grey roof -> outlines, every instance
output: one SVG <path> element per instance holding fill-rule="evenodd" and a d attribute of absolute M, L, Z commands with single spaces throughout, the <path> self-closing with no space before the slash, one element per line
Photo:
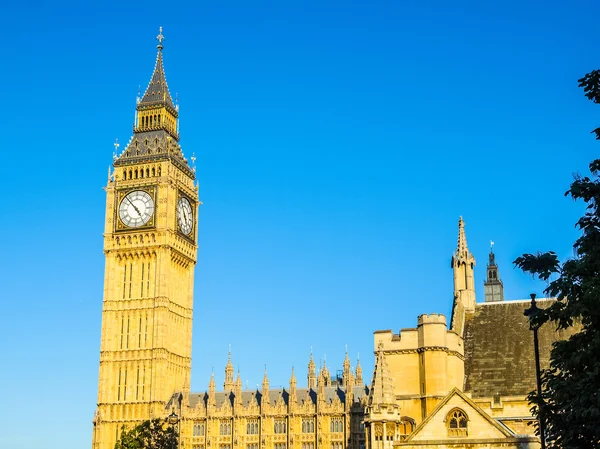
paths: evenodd
<path fill-rule="evenodd" d="M 473 397 L 491 397 L 498 394 L 502 396 L 525 396 L 536 387 L 533 335 L 529 328 L 529 323 L 523 312 L 530 305 L 529 301 L 512 301 L 507 302 L 485 303 L 477 304 L 474 313 L 466 313 L 464 338 L 465 358 L 465 391 L 470 392 Z M 542 368 L 548 367 L 552 343 L 557 340 L 566 338 L 577 330 L 574 328 L 568 331 L 557 331 L 552 323 L 545 323 L 538 332 L 540 348 L 540 362 Z M 540 308 L 548 308 L 554 299 L 537 301 Z"/>
<path fill-rule="evenodd" d="M 337 397 L 341 403 L 345 403 L 346 399 L 346 392 L 341 388 L 337 386 L 324 387 L 325 393 L 325 402 L 331 402 Z M 296 394 L 296 403 L 301 406 L 307 399 L 316 405 L 317 397 L 317 393 L 315 390 L 306 388 L 298 388 Z M 260 406 L 263 399 L 263 394 L 258 390 L 246 390 L 241 392 L 242 398 L 241 402 L 242 406 L 246 407 L 254 400 Z M 270 404 L 275 404 L 282 398 L 285 404 L 289 406 L 289 391 L 285 389 L 269 389 L 269 400 Z M 203 403 L 206 405 L 208 398 L 208 393 L 204 392 L 200 393 L 190 393 L 189 398 L 189 406 L 193 408 L 198 406 Z M 215 398 L 217 407 L 221 407 L 228 399 L 233 407 L 235 396 L 234 392 L 215 392 Z M 354 402 L 359 401 L 364 397 L 368 395 L 368 389 L 364 386 L 354 386 L 352 390 L 354 397 Z"/>
<path fill-rule="evenodd" d="M 170 109 L 177 117 L 177 112 L 172 100 L 168 87 L 165 73 L 163 65 L 162 52 L 162 45 L 159 46 L 157 57 L 153 74 L 141 101 L 138 105 L 138 108 L 143 108 L 147 106 L 153 106 L 159 104 L 163 104 Z"/>
<path fill-rule="evenodd" d="M 183 170 L 194 180 L 195 176 L 183 154 L 182 150 L 177 140 L 164 130 L 155 130 L 135 133 L 123 152 L 119 156 L 114 163 L 115 167 L 128 164 L 154 160 L 170 159 Z"/>

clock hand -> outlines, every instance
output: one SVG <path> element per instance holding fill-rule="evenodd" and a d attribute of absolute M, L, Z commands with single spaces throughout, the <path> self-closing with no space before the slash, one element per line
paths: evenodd
<path fill-rule="evenodd" d="M 126 198 L 128 201 L 133 207 L 140 217 L 142 216 L 141 212 L 139 210 L 135 205 L 129 198 L 129 197 L 126 196 Z"/>

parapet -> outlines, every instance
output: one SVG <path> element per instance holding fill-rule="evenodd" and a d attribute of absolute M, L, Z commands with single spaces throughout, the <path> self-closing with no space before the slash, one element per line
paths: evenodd
<path fill-rule="evenodd" d="M 447 323 L 446 318 L 443 314 L 437 314 L 433 313 L 431 314 L 423 314 L 419 316 L 418 317 L 418 326 L 421 326 L 425 324 L 443 324 L 445 327 Z"/>
<path fill-rule="evenodd" d="M 445 315 L 432 313 L 418 316 L 418 327 L 414 328 L 402 329 L 398 334 L 394 334 L 391 330 L 381 330 L 375 331 L 374 335 L 375 351 L 382 350 L 385 352 L 392 351 L 411 352 L 418 351 L 429 348 L 446 348 L 451 351 L 457 352 L 463 355 L 462 338 L 453 331 L 447 329 L 447 321 Z"/>

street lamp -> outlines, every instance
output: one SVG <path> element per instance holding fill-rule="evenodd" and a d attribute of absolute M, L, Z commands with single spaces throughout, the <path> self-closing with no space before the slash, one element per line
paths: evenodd
<path fill-rule="evenodd" d="M 541 325 L 538 320 L 535 319 L 541 311 L 537 306 L 535 299 L 537 295 L 534 293 L 530 294 L 531 300 L 531 306 L 524 311 L 524 315 L 529 319 L 530 327 L 533 332 L 534 338 L 534 348 L 536 372 L 537 389 L 539 404 L 538 403 L 539 409 L 538 415 L 540 435 L 541 445 L 541 449 L 545 449 L 545 423 L 543 418 L 544 406 L 542 397 L 541 376 L 540 367 L 539 350 L 538 331 Z"/>
<path fill-rule="evenodd" d="M 175 412 L 173 409 L 172 412 L 167 418 L 167 421 L 173 428 L 176 433 L 174 442 L 173 447 L 172 449 L 174 449 L 178 448 L 179 444 L 179 427 L 178 425 L 179 421 L 179 417 Z"/>

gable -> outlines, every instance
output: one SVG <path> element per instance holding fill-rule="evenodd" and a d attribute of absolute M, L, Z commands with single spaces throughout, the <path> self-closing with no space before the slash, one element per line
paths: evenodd
<path fill-rule="evenodd" d="M 407 443 L 417 443 L 421 441 L 442 440 L 446 440 L 450 438 L 459 442 L 471 440 L 494 439 L 504 439 L 513 437 L 509 430 L 503 427 L 492 419 L 469 399 L 457 390 L 455 388 L 418 427 L 412 435 L 408 438 Z M 447 419 L 449 414 L 456 409 L 461 410 L 467 416 L 467 435 L 463 437 L 455 437 L 449 436 Z"/>

